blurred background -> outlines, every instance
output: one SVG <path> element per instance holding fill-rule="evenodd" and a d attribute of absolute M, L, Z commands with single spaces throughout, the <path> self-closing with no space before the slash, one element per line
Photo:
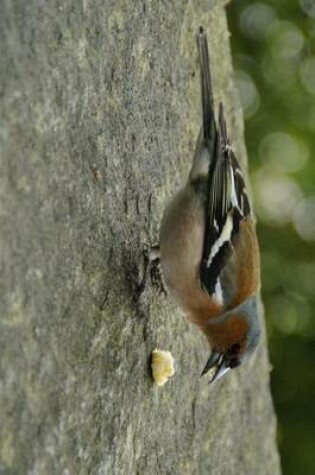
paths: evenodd
<path fill-rule="evenodd" d="M 278 420 L 278 439 L 284 475 L 314 475 L 315 471 L 315 0 L 272 0 L 256 2 L 251 0 L 233 0 L 227 8 L 236 79 L 240 93 L 245 115 L 246 139 L 262 255 L 262 290 L 265 307 L 271 361 L 273 368 L 271 375 L 272 389 Z"/>

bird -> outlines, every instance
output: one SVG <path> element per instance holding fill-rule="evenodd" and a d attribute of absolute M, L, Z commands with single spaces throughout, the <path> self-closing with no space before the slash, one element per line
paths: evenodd
<path fill-rule="evenodd" d="M 213 375 L 209 382 L 217 381 L 230 370 L 239 366 L 252 355 L 259 344 L 261 331 L 259 312 L 260 270 L 260 256 L 255 224 L 243 174 L 240 166 L 229 140 L 222 101 L 219 105 L 217 121 L 215 115 L 207 36 L 204 28 L 200 26 L 197 35 L 200 62 L 202 117 L 202 122 L 190 171 L 186 185 L 175 195 L 165 209 L 161 223 L 159 239 L 159 260 L 163 277 L 169 291 L 188 318 L 201 329 L 208 341 L 211 349 L 210 355 L 200 376 L 207 374 L 210 370 Z"/>

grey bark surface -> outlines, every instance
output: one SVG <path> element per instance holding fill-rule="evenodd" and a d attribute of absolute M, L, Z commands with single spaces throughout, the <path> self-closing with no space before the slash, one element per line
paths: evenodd
<path fill-rule="evenodd" d="M 209 352 L 204 336 L 184 318 L 172 299 L 159 295 L 149 282 L 141 296 L 136 291 L 142 275 L 142 252 L 157 242 L 159 222 L 168 199 L 186 180 L 201 122 L 198 57 L 194 33 L 202 23 L 208 33 L 216 103 L 224 101 L 231 136 L 239 156 L 246 162 L 242 116 L 233 84 L 229 37 L 223 3 L 203 0 L 145 1 L 87 1 L 1 0 L 1 67 L 0 286 L 0 474 L 147 474 L 278 475 L 280 471 L 275 441 L 275 420 L 269 387 L 269 366 L 265 341 L 252 361 L 211 387 L 199 376 Z M 151 351 L 157 347 L 171 351 L 178 365 L 176 376 L 162 388 L 157 388 L 150 379 L 149 362 Z"/>

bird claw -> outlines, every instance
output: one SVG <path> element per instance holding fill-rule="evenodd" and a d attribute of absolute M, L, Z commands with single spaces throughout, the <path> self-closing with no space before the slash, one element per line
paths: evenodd
<path fill-rule="evenodd" d="M 160 253 L 159 246 L 154 246 L 148 251 L 144 251 L 144 272 L 142 280 L 137 288 L 141 294 L 144 290 L 147 279 L 148 271 L 150 274 L 150 280 L 152 285 L 157 288 L 159 294 L 167 295 L 167 294 L 163 280 L 162 271 L 160 261 Z"/>

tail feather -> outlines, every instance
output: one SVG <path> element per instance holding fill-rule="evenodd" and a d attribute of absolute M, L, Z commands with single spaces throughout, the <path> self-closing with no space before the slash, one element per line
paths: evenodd
<path fill-rule="evenodd" d="M 208 48 L 207 37 L 203 27 L 200 27 L 197 38 L 198 43 L 201 67 L 201 83 L 202 99 L 203 121 L 203 137 L 205 140 L 209 140 L 213 139 L 215 125 L 214 121 L 213 104 L 213 93 L 211 81 Z"/>

